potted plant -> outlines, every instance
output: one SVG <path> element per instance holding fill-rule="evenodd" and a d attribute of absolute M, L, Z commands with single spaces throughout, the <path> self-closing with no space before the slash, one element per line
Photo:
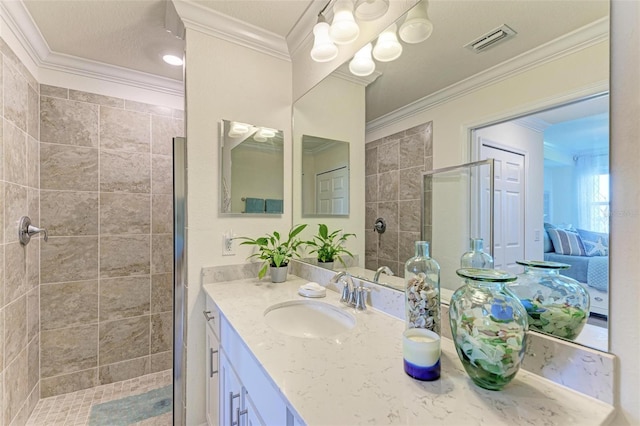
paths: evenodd
<path fill-rule="evenodd" d="M 255 239 L 244 237 L 238 237 L 238 239 L 246 240 L 239 244 L 242 245 L 254 245 L 258 247 L 258 252 L 251 255 L 248 259 L 256 257 L 263 261 L 264 263 L 258 274 L 258 278 L 262 279 L 266 274 L 268 268 L 270 267 L 271 277 L 273 283 L 284 282 L 286 279 L 289 261 L 295 256 L 299 257 L 298 248 L 303 242 L 296 237 L 307 225 L 303 224 L 292 228 L 288 233 L 288 237 L 286 241 L 281 241 L 281 236 L 276 230 L 271 234 Z"/>
<path fill-rule="evenodd" d="M 344 254 L 353 258 L 353 254 L 348 251 L 344 246 L 347 238 L 356 235 L 351 233 L 342 233 L 341 228 L 330 233 L 326 224 L 319 224 L 319 229 L 317 234 L 310 241 L 306 241 L 304 244 L 312 248 L 309 253 L 316 253 L 319 265 L 329 269 L 333 269 L 333 261 L 338 260 L 345 268 L 346 265 L 341 255 Z"/>

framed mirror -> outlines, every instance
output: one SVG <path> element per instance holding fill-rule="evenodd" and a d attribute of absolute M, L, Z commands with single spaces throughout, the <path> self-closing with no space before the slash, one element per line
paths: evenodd
<path fill-rule="evenodd" d="M 283 131 L 267 127 L 258 126 L 238 121 L 222 120 L 220 124 L 220 177 L 221 187 L 220 214 L 251 215 L 274 215 L 283 213 L 284 179 Z"/>
<path fill-rule="evenodd" d="M 342 141 L 307 135 L 302 135 L 302 159 L 301 163 L 302 169 L 301 183 L 302 217 L 348 216 L 350 192 L 349 183 L 349 143 Z"/>

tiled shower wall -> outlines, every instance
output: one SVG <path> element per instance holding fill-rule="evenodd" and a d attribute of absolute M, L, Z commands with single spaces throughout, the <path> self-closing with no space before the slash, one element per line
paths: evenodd
<path fill-rule="evenodd" d="M 40 85 L 40 183 L 40 225 L 49 229 L 49 242 L 41 242 L 40 311 L 41 330 L 40 387 L 43 398 L 172 368 L 172 137 L 183 135 L 183 112 L 177 110 L 57 87 Z"/>
<path fill-rule="evenodd" d="M 365 268 L 375 270 L 381 266 L 388 266 L 397 276 L 404 277 L 404 263 L 415 254 L 415 242 L 421 239 L 421 198 L 422 172 L 432 170 L 433 163 L 432 134 L 432 121 L 366 144 L 366 176 L 365 189 L 366 193 Z M 375 220 L 380 217 L 386 221 L 386 231 L 381 234 L 373 231 Z M 428 225 L 425 229 L 427 241 L 431 237 Z"/>
<path fill-rule="evenodd" d="M 38 308 L 39 292 L 39 238 L 35 238 L 25 247 L 18 242 L 18 222 L 21 216 L 29 215 L 36 226 L 40 220 L 38 204 L 39 172 L 38 152 L 39 146 L 38 83 L 7 45 L 0 38 L 0 79 L 1 83 L 0 110 L 2 118 L 0 122 L 1 133 L 0 144 L 0 406 L 2 410 L 0 425 L 23 425 L 39 399 L 39 312 Z"/>

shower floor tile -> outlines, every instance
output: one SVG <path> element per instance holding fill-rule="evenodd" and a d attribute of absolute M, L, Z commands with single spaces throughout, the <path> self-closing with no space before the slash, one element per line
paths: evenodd
<path fill-rule="evenodd" d="M 27 422 L 26 426 L 87 426 L 89 421 L 91 406 L 114 400 L 143 393 L 166 386 L 172 383 L 172 370 L 165 371 L 151 374 L 123 381 L 96 387 L 67 394 L 41 399 L 36 406 Z M 172 412 L 163 415 L 151 418 L 136 424 L 148 426 L 172 426 Z"/>

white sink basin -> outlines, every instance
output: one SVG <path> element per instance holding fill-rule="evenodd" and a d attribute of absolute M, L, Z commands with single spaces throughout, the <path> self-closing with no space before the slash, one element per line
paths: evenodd
<path fill-rule="evenodd" d="M 313 338 L 332 337 L 341 334 L 350 330 L 355 326 L 356 320 L 353 315 L 339 308 L 323 302 L 302 300 L 294 300 L 273 305 L 266 309 L 264 315 L 267 324 L 280 333 L 296 337 Z"/>

